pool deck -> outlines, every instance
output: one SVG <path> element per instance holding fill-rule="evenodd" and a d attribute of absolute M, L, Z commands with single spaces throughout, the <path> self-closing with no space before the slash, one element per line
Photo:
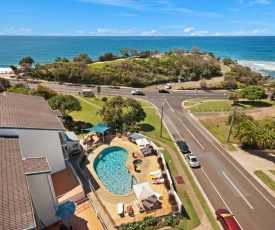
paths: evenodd
<path fill-rule="evenodd" d="M 149 172 L 158 170 L 159 166 L 156 155 L 151 155 L 145 157 L 139 149 L 137 145 L 127 140 L 120 138 L 114 138 L 109 145 L 103 145 L 98 148 L 91 153 L 88 157 L 88 161 L 92 163 L 86 165 L 88 169 L 92 174 L 100 187 L 96 190 L 96 193 L 116 224 L 118 226 L 124 223 L 132 222 L 142 220 L 147 216 L 153 216 L 158 217 L 163 216 L 172 212 L 172 208 L 168 201 L 168 194 L 167 190 L 163 184 L 153 184 Z M 138 200 L 133 190 L 130 194 L 122 195 L 116 195 L 111 193 L 106 189 L 97 176 L 94 169 L 93 164 L 94 160 L 99 153 L 104 149 L 111 146 L 118 146 L 124 148 L 128 153 L 128 158 L 126 162 L 126 165 L 132 175 L 134 175 L 138 183 L 149 182 L 154 192 L 161 194 L 162 198 L 159 204 L 154 207 L 154 211 L 149 211 L 141 213 L 135 205 L 133 201 Z M 124 203 L 124 212 L 122 215 L 118 215 L 117 210 L 117 203 Z M 126 208 L 126 204 L 130 203 L 134 210 L 134 215 L 128 215 Z M 137 166 L 137 170 L 135 172 L 133 161 L 137 159 L 142 159 L 143 164 Z M 132 156 L 133 151 L 135 157 Z M 140 203 L 143 200 L 139 200 Z"/>

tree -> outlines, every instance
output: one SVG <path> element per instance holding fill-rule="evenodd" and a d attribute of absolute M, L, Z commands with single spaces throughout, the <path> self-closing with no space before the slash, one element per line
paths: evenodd
<path fill-rule="evenodd" d="M 266 99 L 267 97 L 267 95 L 265 93 L 265 89 L 263 87 L 259 86 L 248 86 L 244 88 L 239 92 L 239 94 L 241 98 L 245 98 L 250 101 L 260 100 L 262 99 Z"/>
<path fill-rule="evenodd" d="M 48 100 L 48 102 L 50 106 L 53 110 L 59 110 L 63 117 L 65 118 L 69 115 L 68 114 L 74 111 L 81 111 L 82 109 L 80 102 L 74 97 L 70 95 L 59 94 L 59 95 L 52 97 Z"/>
<path fill-rule="evenodd" d="M 4 78 L 0 78 L 0 93 L 7 90 L 7 89 L 11 87 L 10 81 Z"/>
<path fill-rule="evenodd" d="M 33 95 L 40 96 L 44 97 L 45 100 L 47 100 L 53 97 L 58 95 L 56 91 L 53 90 L 39 84 L 35 90 L 31 91 L 32 96 Z"/>
<path fill-rule="evenodd" d="M 99 96 L 99 95 L 101 91 L 101 86 L 99 84 L 97 87 L 98 98 Z"/>
<path fill-rule="evenodd" d="M 27 64 L 31 66 L 34 64 L 34 61 L 32 57 L 28 56 L 23 58 L 19 61 L 19 65 L 23 66 L 21 65 L 26 64 Z"/>
<path fill-rule="evenodd" d="M 132 98 L 123 99 L 121 96 L 116 96 L 118 97 L 113 97 L 110 101 L 106 102 L 102 109 L 98 110 L 97 114 L 101 117 L 103 122 L 112 127 L 116 129 L 129 130 L 137 129 L 137 124 L 141 121 L 145 119 L 146 115 L 140 103 L 134 99 Z"/>
<path fill-rule="evenodd" d="M 228 96 L 228 100 L 229 100 L 233 101 L 233 105 L 236 105 L 238 101 L 239 97 L 239 96 L 238 92 L 234 92 L 232 93 Z"/>
<path fill-rule="evenodd" d="M 224 65 L 228 65 L 228 66 L 235 63 L 232 59 L 228 58 L 224 58 L 222 61 Z"/>
<path fill-rule="evenodd" d="M 86 64 L 89 64 L 93 62 L 91 58 L 85 53 L 83 53 L 79 55 L 75 57 L 74 57 L 73 61 L 76 62 L 82 62 Z"/>

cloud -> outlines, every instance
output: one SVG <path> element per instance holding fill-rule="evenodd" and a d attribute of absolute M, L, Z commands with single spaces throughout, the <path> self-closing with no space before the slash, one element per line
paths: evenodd
<path fill-rule="evenodd" d="M 33 29 L 29 28 L 17 28 L 13 26 L 8 27 L 10 28 L 5 29 L 3 33 L 6 34 L 6 33 L 9 34 L 18 35 L 31 34 L 33 31 Z"/>
<path fill-rule="evenodd" d="M 185 27 L 184 32 L 189 33 L 194 31 L 196 29 L 194 28 L 186 28 Z"/>
<path fill-rule="evenodd" d="M 111 29 L 105 28 L 97 29 L 97 31 L 95 32 L 91 32 L 88 34 L 95 35 L 109 36 L 112 35 L 126 35 L 133 34 L 135 32 L 136 28 L 134 27 L 130 29 L 121 30 L 115 29 Z"/>
<path fill-rule="evenodd" d="M 163 35 L 156 30 L 152 30 L 150 31 L 144 31 L 140 34 L 143 36 L 159 36 Z"/>
<path fill-rule="evenodd" d="M 191 35 L 192 36 L 204 36 L 209 34 L 209 31 L 194 31 L 196 32 L 192 32 Z"/>
<path fill-rule="evenodd" d="M 76 31 L 76 35 L 80 36 L 85 35 L 86 32 L 84 31 Z"/>
<path fill-rule="evenodd" d="M 214 36 L 258 36 L 269 35 L 270 32 L 272 32 L 268 29 L 257 29 L 253 30 L 250 31 L 248 30 L 243 30 L 228 32 L 218 32 L 211 34 Z"/>
<path fill-rule="evenodd" d="M 232 8 L 228 8 L 229 11 L 238 12 L 239 10 L 240 9 Z"/>
<path fill-rule="evenodd" d="M 271 3 L 270 1 L 266 0 L 252 0 L 254 1 L 250 1 L 249 4 L 250 5 L 258 4 L 267 5 Z"/>

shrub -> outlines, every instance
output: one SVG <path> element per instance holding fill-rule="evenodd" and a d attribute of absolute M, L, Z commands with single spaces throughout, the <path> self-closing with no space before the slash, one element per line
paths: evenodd
<path fill-rule="evenodd" d="M 167 180 L 168 177 L 166 173 L 163 173 L 162 176 L 164 179 L 165 180 Z"/>
<path fill-rule="evenodd" d="M 167 178 L 166 181 L 164 178 L 164 184 L 165 188 L 169 190 L 170 188 L 170 182 Z"/>
<path fill-rule="evenodd" d="M 149 217 L 145 217 L 143 221 L 146 223 L 146 226 L 153 226 L 157 224 L 157 222 L 155 218 L 156 217 L 150 216 Z"/>
<path fill-rule="evenodd" d="M 169 194 L 168 201 L 170 205 L 176 205 L 177 204 L 176 199 L 174 194 Z"/>
<path fill-rule="evenodd" d="M 158 157 L 157 160 L 157 161 L 159 164 L 162 163 L 162 157 Z"/>
<path fill-rule="evenodd" d="M 159 163 L 160 168 L 163 172 L 164 168 L 164 164 L 163 163 Z"/>
<path fill-rule="evenodd" d="M 107 97 L 103 97 L 102 100 L 103 101 L 105 102 L 109 99 Z"/>

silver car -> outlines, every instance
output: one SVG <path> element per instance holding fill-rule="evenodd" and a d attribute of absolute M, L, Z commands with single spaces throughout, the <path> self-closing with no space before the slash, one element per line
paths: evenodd
<path fill-rule="evenodd" d="M 190 153 L 188 154 L 186 154 L 185 157 L 190 167 L 195 168 L 200 167 L 200 165 L 198 161 L 197 160 L 196 156 L 194 154 Z"/>

